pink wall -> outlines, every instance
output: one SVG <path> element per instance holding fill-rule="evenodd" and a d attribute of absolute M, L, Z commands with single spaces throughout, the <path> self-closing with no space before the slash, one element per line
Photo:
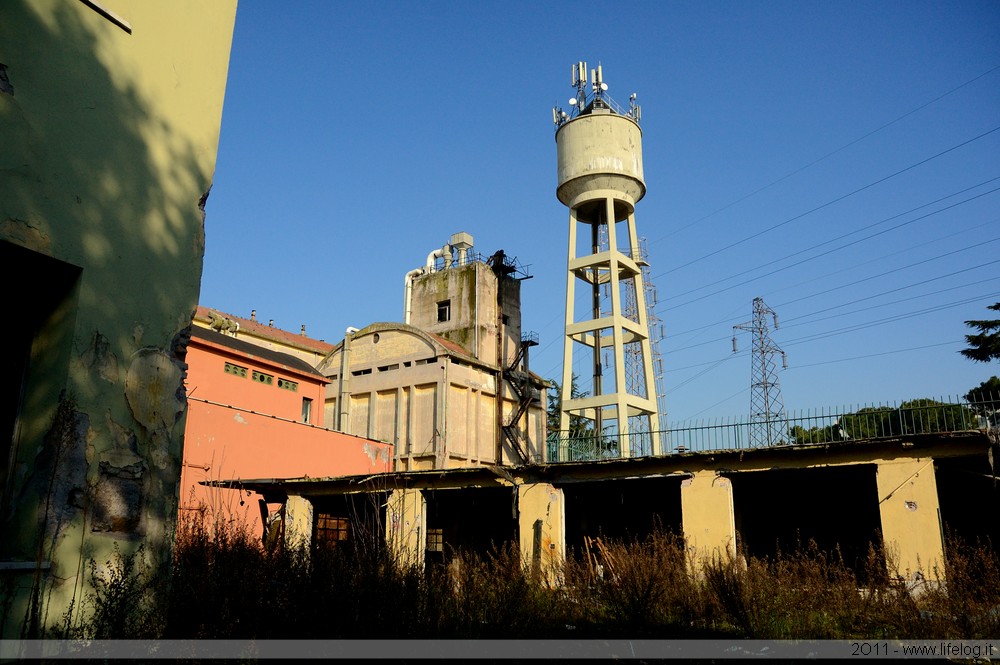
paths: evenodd
<path fill-rule="evenodd" d="M 193 339 L 188 352 L 188 408 L 180 491 L 180 516 L 203 512 L 209 520 L 243 519 L 256 535 L 263 531 L 258 505 L 259 495 L 199 485 L 200 481 L 343 476 L 392 471 L 393 445 L 322 429 L 323 382 L 319 376 L 314 378 L 197 339 Z M 275 375 L 275 385 L 264 385 L 242 378 L 225 373 L 222 366 L 227 361 Z M 314 398 L 312 424 L 300 423 L 302 396 Z M 276 384 L 278 376 L 300 382 L 296 392 L 280 389 Z"/>
<path fill-rule="evenodd" d="M 302 398 L 309 398 L 313 400 L 311 424 L 323 425 L 323 410 L 325 378 L 315 375 L 305 374 L 294 368 L 237 352 L 231 349 L 195 337 L 189 346 L 186 360 L 189 366 L 186 383 L 188 396 L 214 402 L 237 405 L 244 409 L 300 421 L 302 409 Z M 224 368 L 226 361 L 247 368 L 247 376 L 244 378 L 225 373 Z M 257 370 L 274 377 L 270 386 L 252 380 L 252 370 Z M 299 384 L 296 391 L 279 388 L 278 379 L 288 379 Z"/>

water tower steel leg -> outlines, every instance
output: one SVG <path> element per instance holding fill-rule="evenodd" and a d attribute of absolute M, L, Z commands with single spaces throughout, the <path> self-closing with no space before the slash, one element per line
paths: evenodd
<path fill-rule="evenodd" d="M 561 404 L 559 429 L 560 433 L 558 457 L 559 461 L 568 461 L 569 445 L 568 437 L 570 430 L 570 414 L 564 407 L 565 403 L 572 395 L 572 380 L 573 376 L 572 355 L 572 341 L 568 336 L 564 341 L 563 368 L 560 400 Z M 565 309 L 565 325 L 564 330 L 568 330 L 574 321 L 575 276 L 573 270 L 569 267 L 575 258 L 575 251 L 577 240 L 577 223 L 575 210 L 571 209 L 569 215 L 569 242 L 567 279 Z"/>

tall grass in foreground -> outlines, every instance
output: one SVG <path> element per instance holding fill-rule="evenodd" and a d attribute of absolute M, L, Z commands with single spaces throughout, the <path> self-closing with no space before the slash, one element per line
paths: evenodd
<path fill-rule="evenodd" d="M 947 585 L 910 588 L 886 575 L 880 554 L 872 551 L 863 589 L 855 573 L 835 557 L 809 546 L 771 559 L 718 559 L 694 568 L 680 540 L 669 533 L 656 533 L 640 543 L 602 543 L 599 564 L 590 559 L 571 559 L 553 573 L 562 582 L 554 586 L 523 564 L 515 548 L 501 548 L 482 558 L 460 553 L 448 567 L 399 566 L 387 548 L 345 541 L 332 548 L 304 553 L 263 549 L 258 538 L 235 526 L 207 528 L 196 521 L 181 525 L 171 574 L 157 577 L 121 556 L 95 574 L 89 601 L 98 610 L 87 624 L 73 630 L 80 637 L 249 638 L 584 638 L 598 637 L 847 639 L 852 638 L 979 639 L 1000 638 L 1000 561 L 991 547 L 948 541 Z M 166 590 L 166 607 L 144 606 L 144 590 L 154 585 Z"/>

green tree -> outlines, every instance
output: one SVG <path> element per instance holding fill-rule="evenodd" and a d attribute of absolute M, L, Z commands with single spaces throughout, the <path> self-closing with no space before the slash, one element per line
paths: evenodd
<path fill-rule="evenodd" d="M 550 379 L 549 383 L 553 386 L 554 390 L 550 390 L 548 394 L 547 415 L 547 426 L 549 432 L 559 432 L 561 421 L 561 411 L 562 389 L 560 383 Z M 569 436 L 581 436 L 592 432 L 591 421 L 581 416 L 571 415 L 569 421 Z M 571 400 L 586 396 L 587 394 L 579 389 L 576 374 L 573 374 L 571 381 Z"/>
<path fill-rule="evenodd" d="M 994 427 L 1000 424 L 1000 378 L 993 376 L 970 390 L 963 396 L 969 403 L 971 409 L 978 415 L 986 419 Z"/>
<path fill-rule="evenodd" d="M 965 357 L 978 362 L 988 362 L 992 360 L 1000 360 L 1000 319 L 992 320 L 965 320 L 966 325 L 979 331 L 977 334 L 967 334 L 965 338 L 969 348 L 959 351 Z M 1000 301 L 987 308 L 994 311 L 1000 311 Z"/>
<path fill-rule="evenodd" d="M 881 406 L 863 408 L 856 412 L 841 416 L 834 425 L 807 429 L 797 426 L 790 429 L 790 434 L 798 444 L 829 442 L 850 439 L 866 439 L 936 432 L 958 431 L 973 428 L 977 425 L 974 409 L 957 404 L 951 404 L 925 398 L 919 398 L 902 402 L 898 407 Z"/>
<path fill-rule="evenodd" d="M 555 388 L 549 392 L 547 405 L 548 449 L 548 460 L 558 460 L 558 449 L 561 440 L 566 440 L 569 450 L 569 460 L 595 459 L 618 455 L 614 440 L 602 436 L 598 437 L 592 420 L 579 415 L 569 415 L 569 431 L 560 431 L 562 388 L 557 382 L 550 380 L 550 384 Z M 576 373 L 571 378 L 571 399 L 584 397 L 588 394 L 578 388 Z"/>

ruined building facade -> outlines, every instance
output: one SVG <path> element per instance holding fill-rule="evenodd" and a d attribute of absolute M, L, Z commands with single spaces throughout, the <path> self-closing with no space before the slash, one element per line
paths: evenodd
<path fill-rule="evenodd" d="M 545 448 L 545 381 L 528 370 L 528 352 L 536 340 L 521 330 L 520 282 L 526 275 L 516 261 L 500 250 L 487 258 L 473 253 L 471 235 L 459 233 L 440 249 L 430 253 L 424 266 L 408 273 L 404 284 L 404 323 L 373 323 L 360 330 L 349 330 L 343 340 L 316 366 L 329 380 L 325 404 L 325 425 L 336 430 L 395 444 L 397 470 L 449 469 L 483 465 L 518 465 L 542 462 Z"/>
<path fill-rule="evenodd" d="M 14 338 L 6 350 L 0 417 L 0 607 L 0 637 L 42 637 L 52 625 L 80 622 L 91 586 L 89 560 L 102 562 L 138 551 L 141 543 L 147 562 L 155 566 L 168 561 L 176 512 L 185 412 L 183 384 L 189 328 L 198 300 L 204 252 L 204 207 L 213 179 L 237 0 L 211 2 L 67 2 L 63 0 L 16 0 L 0 3 L 0 261 L 4 283 L 3 306 L 19 323 L 7 328 Z"/>

